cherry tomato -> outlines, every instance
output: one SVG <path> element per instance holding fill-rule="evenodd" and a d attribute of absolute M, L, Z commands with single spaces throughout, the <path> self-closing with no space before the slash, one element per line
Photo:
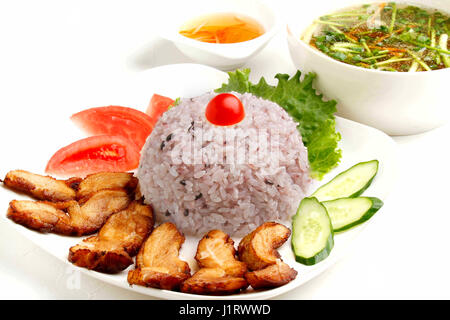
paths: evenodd
<path fill-rule="evenodd" d="M 205 115 L 207 120 L 211 123 L 215 125 L 222 126 L 228 126 L 236 124 L 243 120 L 245 115 L 244 108 L 242 103 L 235 95 L 228 93 L 222 93 L 213 98 L 208 104 L 206 108 Z"/>

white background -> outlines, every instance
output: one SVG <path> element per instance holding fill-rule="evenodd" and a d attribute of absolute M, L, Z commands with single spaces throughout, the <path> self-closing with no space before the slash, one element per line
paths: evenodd
<path fill-rule="evenodd" d="M 169 43 L 156 37 L 158 26 L 148 19 L 149 13 L 157 9 L 157 1 L 1 1 L 0 7 L 0 176 L 15 168 L 30 169 L 30 162 L 44 164 L 50 155 L 42 152 L 43 145 L 60 142 L 63 136 L 57 120 L 66 117 L 65 106 L 75 104 L 79 95 L 95 95 L 97 86 L 107 84 L 159 65 L 184 62 L 190 62 Z M 343 259 L 324 273 L 296 290 L 279 297 L 283 299 L 449 299 L 450 267 L 448 232 L 450 220 L 449 197 L 449 151 L 450 125 L 420 135 L 394 138 L 398 145 L 400 169 L 399 179 L 381 214 L 367 227 Z M 79 273 L 45 252 L 4 224 L 0 224 L 0 298 L 49 299 L 149 299 L 149 297 L 114 287 Z M 246 64 L 252 69 L 252 77 L 257 78 L 263 75 L 269 78 L 280 72 L 293 74 L 296 70 L 290 60 L 283 29 L 264 50 Z M 279 1 L 281 10 L 307 10 L 307 1 Z M 40 132 L 30 132 L 28 124 L 42 121 Z M 6 212 L 7 203 L 0 203 Z"/>

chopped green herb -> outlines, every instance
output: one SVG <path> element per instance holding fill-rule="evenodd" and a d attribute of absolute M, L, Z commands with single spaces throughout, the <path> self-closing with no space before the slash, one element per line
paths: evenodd
<path fill-rule="evenodd" d="M 450 16 L 436 10 L 426 9 L 416 6 L 393 2 L 385 2 L 363 5 L 320 17 L 316 21 L 317 29 L 307 38 L 309 43 L 325 54 L 342 62 L 366 68 L 376 68 L 380 70 L 405 72 L 435 70 L 450 67 L 450 41 L 448 37 L 450 33 Z"/>

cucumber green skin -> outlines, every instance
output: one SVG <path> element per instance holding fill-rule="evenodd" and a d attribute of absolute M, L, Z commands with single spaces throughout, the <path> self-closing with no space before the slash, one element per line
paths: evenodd
<path fill-rule="evenodd" d="M 378 198 L 374 197 L 365 197 L 371 200 L 372 204 L 371 208 L 368 209 L 360 219 L 351 223 L 334 230 L 335 233 L 342 232 L 350 229 L 369 220 L 383 205 L 383 201 Z M 334 200 L 330 200 L 330 202 L 332 201 L 336 201 Z"/>
<path fill-rule="evenodd" d="M 336 178 L 346 173 L 352 169 L 353 168 L 359 165 L 372 162 L 376 162 L 377 164 L 377 169 L 374 174 L 372 178 L 368 181 L 366 185 L 365 185 L 360 189 L 354 193 L 350 195 L 346 196 L 347 197 L 352 198 L 360 196 L 371 184 L 373 180 L 377 174 L 378 170 L 379 162 L 378 160 L 373 160 L 365 162 L 361 162 L 344 171 L 340 173 L 336 176 L 330 181 L 326 184 L 318 188 L 312 195 L 313 196 L 320 190 L 324 188 L 334 181 Z M 328 200 L 331 201 L 333 200 Z"/>
<path fill-rule="evenodd" d="M 332 227 L 331 220 L 328 215 L 328 213 L 325 207 L 322 203 L 320 203 L 317 199 L 313 197 L 307 198 L 308 199 L 312 198 L 316 200 L 320 206 L 322 206 L 326 213 L 329 219 L 330 225 L 330 234 L 323 249 L 315 254 L 314 256 L 308 258 L 297 255 L 296 250 L 294 243 L 295 233 L 294 228 L 292 228 L 291 246 L 295 256 L 296 261 L 305 265 L 314 265 L 328 257 L 330 253 L 334 246 L 334 232 Z M 295 220 L 299 213 L 293 216 L 293 226 Z"/>

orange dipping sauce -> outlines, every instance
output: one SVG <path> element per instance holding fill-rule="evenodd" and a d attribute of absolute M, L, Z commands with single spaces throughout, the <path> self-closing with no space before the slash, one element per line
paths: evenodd
<path fill-rule="evenodd" d="M 196 40 L 209 43 L 216 43 L 220 44 L 229 43 L 235 43 L 247 41 L 261 36 L 265 31 L 262 25 L 254 19 L 240 14 L 228 13 L 215 13 L 196 18 L 184 24 L 179 32 L 183 36 Z"/>

